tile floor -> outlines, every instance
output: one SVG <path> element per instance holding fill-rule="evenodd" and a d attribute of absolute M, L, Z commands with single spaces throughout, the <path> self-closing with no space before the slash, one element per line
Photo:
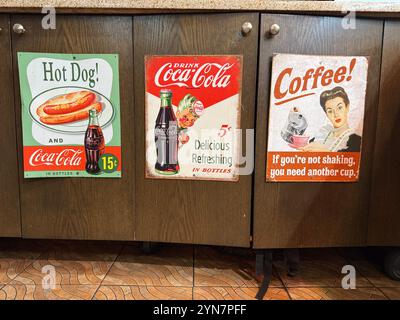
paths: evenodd
<path fill-rule="evenodd" d="M 96 299 L 100 300 L 109 299 L 176 299 L 187 300 L 216 299 L 221 300 L 254 299 L 258 289 L 260 279 L 254 275 L 255 258 L 250 250 L 237 250 L 234 255 L 232 250 L 208 246 L 174 245 L 160 245 L 151 255 L 142 252 L 138 243 L 85 242 L 73 241 L 49 241 L 0 239 L 0 299 Z M 293 278 L 288 276 L 283 262 L 277 253 L 270 289 L 265 297 L 266 300 L 311 299 L 338 299 L 342 300 L 373 299 L 393 299 L 400 300 L 400 282 L 391 280 L 384 275 L 380 268 L 367 260 L 362 250 L 352 249 L 308 249 L 300 251 L 301 263 L 299 274 Z M 357 273 L 357 289 L 352 290 L 341 289 L 342 267 L 347 264 L 355 265 Z M 55 279 L 55 288 L 48 288 L 50 275 Z"/>

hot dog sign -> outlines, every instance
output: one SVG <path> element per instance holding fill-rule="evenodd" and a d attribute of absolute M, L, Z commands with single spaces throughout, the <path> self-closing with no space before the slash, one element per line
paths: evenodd
<path fill-rule="evenodd" d="M 118 55 L 108 54 L 58 54 L 18 52 L 18 60 L 20 84 L 23 143 L 24 177 L 29 178 L 52 177 L 87 177 L 116 178 L 121 177 L 121 148 L 118 61 Z"/>

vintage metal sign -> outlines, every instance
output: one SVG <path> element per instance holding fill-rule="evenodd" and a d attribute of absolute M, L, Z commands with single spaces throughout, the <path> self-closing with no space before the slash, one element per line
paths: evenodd
<path fill-rule="evenodd" d="M 146 74 L 146 177 L 150 178 L 171 179 L 182 179 L 238 181 L 238 138 L 237 131 L 240 127 L 240 109 L 242 60 L 241 56 L 233 56 L 147 56 L 145 60 Z"/>
<path fill-rule="evenodd" d="M 293 55 L 289 54 L 276 54 L 273 58 L 269 119 L 267 163 L 266 177 L 267 181 L 281 182 L 286 181 L 304 181 L 308 182 L 325 181 L 350 182 L 358 181 L 362 141 L 363 123 L 367 77 L 368 61 L 366 57 Z"/>
<path fill-rule="evenodd" d="M 24 178 L 55 177 L 121 177 L 121 154 L 118 55 L 104 54 L 56 54 L 19 52 L 18 58 L 21 98 L 21 107 L 23 140 Z"/>

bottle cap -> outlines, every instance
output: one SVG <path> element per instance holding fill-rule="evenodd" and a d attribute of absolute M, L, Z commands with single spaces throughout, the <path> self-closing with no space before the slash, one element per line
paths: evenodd
<path fill-rule="evenodd" d="M 90 110 L 89 111 L 89 116 L 92 117 L 97 116 L 97 110 L 96 109 L 92 109 Z"/>
<path fill-rule="evenodd" d="M 161 90 L 160 91 L 160 97 L 171 97 L 172 95 L 172 90 L 168 89 L 163 89 Z"/>

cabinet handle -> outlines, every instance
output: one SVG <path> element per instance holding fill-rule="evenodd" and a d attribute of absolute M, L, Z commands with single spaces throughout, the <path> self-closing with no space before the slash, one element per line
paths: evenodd
<path fill-rule="evenodd" d="M 26 30 L 24 29 L 26 28 L 22 27 L 24 26 L 18 23 L 17 23 L 13 25 L 13 32 L 17 34 L 21 34 L 25 33 Z"/>
<path fill-rule="evenodd" d="M 251 32 L 253 27 L 251 23 L 250 22 L 246 22 L 242 24 L 241 31 L 244 36 L 246 36 Z"/>
<path fill-rule="evenodd" d="M 269 33 L 272 36 L 274 36 L 278 34 L 280 30 L 280 26 L 277 24 L 273 24 L 270 26 Z"/>

